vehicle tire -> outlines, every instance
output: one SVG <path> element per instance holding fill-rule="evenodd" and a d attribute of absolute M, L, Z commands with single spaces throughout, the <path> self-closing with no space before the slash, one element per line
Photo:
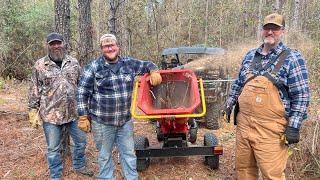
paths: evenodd
<path fill-rule="evenodd" d="M 205 164 L 207 165 L 212 169 L 218 169 L 219 167 L 219 155 L 216 155 L 212 156 L 205 156 Z M 210 133 L 206 133 L 204 136 L 204 146 L 214 146 L 218 145 L 218 140 L 216 136 L 214 134 Z"/>
<path fill-rule="evenodd" d="M 195 119 L 189 119 L 188 122 L 189 128 L 190 126 L 189 133 L 189 142 L 194 143 L 196 142 L 197 138 L 197 133 L 198 129 L 197 122 L 196 123 Z"/>
<path fill-rule="evenodd" d="M 149 142 L 148 140 L 145 136 L 139 135 L 134 138 L 134 146 L 135 150 L 140 149 L 145 149 L 149 147 Z M 150 163 L 150 158 L 141 158 L 137 157 L 137 171 L 141 172 L 142 171 L 143 171 L 148 168 L 148 167 Z"/>
<path fill-rule="evenodd" d="M 216 130 L 220 128 L 220 104 L 216 102 L 214 103 L 207 103 L 207 110 L 205 118 L 205 122 L 206 128 L 214 130 Z"/>

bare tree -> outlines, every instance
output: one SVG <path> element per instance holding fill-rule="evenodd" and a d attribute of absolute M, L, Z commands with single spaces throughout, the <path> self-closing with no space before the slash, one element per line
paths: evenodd
<path fill-rule="evenodd" d="M 248 25 L 248 11 L 249 7 L 248 9 L 249 4 L 248 0 L 245 0 L 243 4 L 243 10 L 244 8 L 243 13 L 243 37 L 246 38 L 246 34 Z"/>
<path fill-rule="evenodd" d="M 91 18 L 95 20 L 93 21 L 95 25 L 93 25 L 94 31 L 96 36 L 99 37 L 103 34 L 107 32 L 108 28 L 108 14 L 109 6 L 108 8 L 109 1 L 103 0 L 93 1 L 91 0 L 91 9 L 92 13 Z M 98 14 L 99 15 L 95 18 L 94 14 Z M 95 48 L 95 43 L 94 46 Z"/>
<path fill-rule="evenodd" d="M 67 51 L 69 52 L 71 51 L 70 38 L 71 34 L 70 21 L 70 4 L 69 0 L 56 0 L 54 1 L 55 11 L 55 30 L 60 33 L 64 36 L 65 43 Z"/>
<path fill-rule="evenodd" d="M 69 0 L 56 0 L 54 1 L 55 7 L 55 27 L 56 31 L 60 33 L 64 36 L 65 46 L 68 52 L 70 52 L 70 37 L 71 33 L 70 24 L 70 4 Z M 62 156 L 65 157 L 71 155 L 70 146 L 69 148 L 70 142 L 70 140 L 69 133 L 65 127 L 62 129 L 62 133 L 61 146 Z"/>
<path fill-rule="evenodd" d="M 116 25 L 117 19 L 117 12 L 121 4 L 125 2 L 125 0 L 109 0 L 109 4 L 110 8 L 109 18 L 108 25 L 110 33 L 114 34 L 115 36 L 117 33 L 117 23 Z"/>
<path fill-rule="evenodd" d="M 258 20 L 257 31 L 257 39 L 259 43 L 261 41 L 261 37 L 260 33 L 262 21 L 262 10 L 263 4 L 262 0 L 259 0 L 258 16 Z"/>
<path fill-rule="evenodd" d="M 160 54 L 160 50 L 159 37 L 159 30 L 158 25 L 159 27 L 158 23 L 157 16 L 156 12 L 157 14 L 157 3 L 156 1 L 152 1 L 152 5 L 153 19 L 155 24 L 155 28 L 156 40 L 157 50 L 158 54 Z M 158 61 L 158 56 L 157 59 Z"/>
<path fill-rule="evenodd" d="M 277 12 L 279 10 L 280 4 L 280 0 L 275 0 L 274 4 L 271 6 L 273 6 L 273 10 Z"/>
<path fill-rule="evenodd" d="M 78 59 L 79 60 L 81 65 L 85 64 L 90 61 L 93 57 L 93 30 L 91 16 L 91 0 L 78 0 L 78 4 L 79 20 L 78 24 L 79 30 L 79 38 Z"/>
<path fill-rule="evenodd" d="M 282 10 L 283 6 L 285 0 L 276 0 L 274 6 L 274 10 L 280 14 L 282 14 Z"/>
<path fill-rule="evenodd" d="M 294 3 L 295 3 L 294 5 L 293 20 L 293 24 L 292 26 L 294 30 L 298 30 L 299 29 L 298 24 L 299 26 L 298 22 L 299 16 L 299 8 L 300 4 L 299 0 L 295 0 Z"/>
<path fill-rule="evenodd" d="M 208 39 L 208 23 L 209 25 L 208 18 L 209 4 L 209 0 L 206 0 L 205 16 L 205 27 L 204 40 L 204 44 L 207 45 Z"/>
<path fill-rule="evenodd" d="M 223 10 L 221 9 L 224 9 L 220 6 L 222 6 L 222 2 L 219 3 L 220 8 L 219 13 L 219 44 L 220 48 L 222 45 L 222 41 L 223 37 L 222 38 L 223 26 L 223 18 L 224 20 L 223 14 Z"/>
<path fill-rule="evenodd" d="M 115 34 L 116 34 L 116 10 L 117 12 L 116 1 L 118 0 L 110 0 L 109 2 L 110 8 L 110 12 L 108 24 L 109 29 L 110 33 Z"/>
<path fill-rule="evenodd" d="M 191 38 L 192 30 L 193 16 L 194 16 L 193 13 L 194 7 L 193 9 L 194 1 L 195 0 L 191 0 L 191 2 L 189 8 L 189 14 L 190 12 L 188 27 L 188 44 L 190 47 L 191 43 Z"/>

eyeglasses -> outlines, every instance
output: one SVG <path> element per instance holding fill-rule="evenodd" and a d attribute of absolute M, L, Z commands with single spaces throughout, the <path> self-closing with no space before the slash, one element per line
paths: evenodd
<path fill-rule="evenodd" d="M 264 25 L 263 30 L 269 32 L 270 30 L 274 32 L 280 31 L 282 28 L 283 27 L 275 26 L 265 26 Z"/>
<path fill-rule="evenodd" d="M 115 44 L 106 44 L 108 45 L 103 45 L 102 48 L 110 49 L 111 48 L 112 49 L 117 45 Z"/>

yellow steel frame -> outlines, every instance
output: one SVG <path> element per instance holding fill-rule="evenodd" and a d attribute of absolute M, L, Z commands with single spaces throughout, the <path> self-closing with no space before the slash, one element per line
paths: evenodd
<path fill-rule="evenodd" d="M 201 117 L 205 116 L 206 112 L 206 106 L 204 93 L 203 80 L 200 78 L 198 82 L 199 82 L 200 87 L 201 99 L 202 107 L 203 111 L 201 113 L 195 114 L 187 114 L 169 115 L 142 115 L 136 114 L 137 101 L 138 89 L 139 82 L 137 81 L 135 84 L 133 94 L 133 99 L 131 107 L 131 113 L 133 118 L 138 120 L 145 119 L 150 119 L 169 118 L 192 118 Z"/>

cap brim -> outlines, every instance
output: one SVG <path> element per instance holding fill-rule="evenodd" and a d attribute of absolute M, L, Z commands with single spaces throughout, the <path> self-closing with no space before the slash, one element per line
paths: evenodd
<path fill-rule="evenodd" d="M 279 27 L 283 27 L 283 25 L 277 23 L 271 22 L 267 23 L 266 22 L 263 26 L 263 27 L 269 24 L 273 24 L 279 26 Z"/>
<path fill-rule="evenodd" d="M 46 43 L 50 43 L 54 41 L 57 41 L 64 42 L 60 39 L 53 39 L 49 41 Z"/>

